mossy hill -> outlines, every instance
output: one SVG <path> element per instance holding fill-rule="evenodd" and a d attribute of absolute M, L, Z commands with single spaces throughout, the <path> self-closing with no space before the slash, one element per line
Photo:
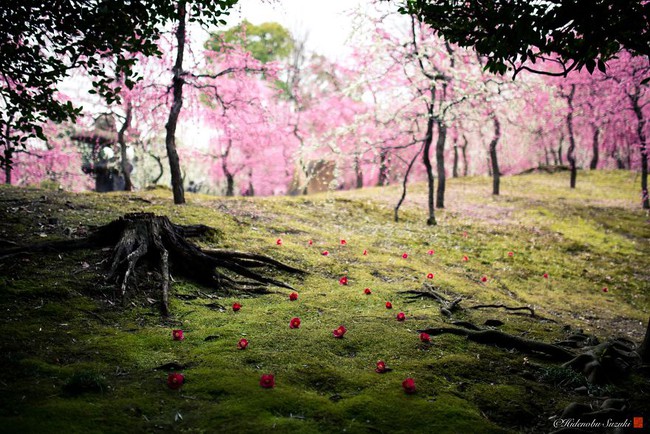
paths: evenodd
<path fill-rule="evenodd" d="M 166 189 L 134 193 L 84 194 L 4 186 L 0 188 L 0 237 L 4 246 L 78 237 L 129 212 L 146 211 L 168 216 L 175 224 L 205 224 L 218 229 L 211 237 L 196 240 L 203 246 L 262 253 L 309 272 L 304 278 L 274 273 L 297 289 L 299 300 L 290 302 L 288 289 L 253 298 L 197 286 L 174 278 L 170 319 L 161 318 L 153 292 L 131 297 L 123 307 L 113 287 L 103 279 L 108 251 L 97 250 L 17 256 L 0 262 L 1 323 L 0 431 L 21 433 L 160 432 L 335 432 L 436 433 L 547 432 L 553 429 L 549 419 L 571 401 L 594 402 L 605 396 L 624 397 L 648 416 L 649 383 L 636 375 L 620 384 L 576 390 L 586 384 L 583 378 L 535 356 L 477 344 L 456 336 L 434 336 L 430 345 L 420 341 L 416 330 L 448 323 L 433 299 L 408 300 L 401 291 L 420 289 L 426 281 L 451 297 L 462 296 L 466 305 L 488 303 L 534 307 L 536 316 L 490 309 L 462 312 L 458 318 L 482 326 L 487 319 L 501 319 L 503 332 L 550 342 L 563 339 L 567 326 L 601 338 L 623 336 L 640 343 L 650 311 L 650 220 L 640 207 L 635 174 L 621 171 L 579 173 L 577 190 L 568 189 L 568 174 L 504 177 L 501 197 L 491 197 L 489 178 L 452 179 L 448 184 L 446 210 L 437 210 L 438 227 L 425 226 L 425 186 L 412 185 L 398 224 L 391 218 L 400 190 L 394 187 L 327 193 L 314 196 L 230 199 L 189 194 L 187 206 L 174 206 Z M 167 370 L 154 369 L 171 362 L 183 365 L 186 384 L 178 391 L 166 387 Z M 265 390 L 259 384 L 261 374 L 274 373 L 277 387 Z M 417 393 L 405 395 L 400 383 L 409 376 L 415 380 Z M 374 369 L 380 358 L 393 370 L 380 376 Z M 332 330 L 343 324 L 349 330 L 343 339 L 334 339 Z M 171 329 L 184 329 L 184 341 L 172 341 Z M 300 329 L 288 329 L 291 317 L 301 317 Z M 237 343 L 244 336 L 250 343 L 246 350 L 238 350 Z M 237 314 L 229 307 L 236 301 L 243 305 Z M 396 313 L 404 311 L 407 321 L 397 322 Z M 348 276 L 348 286 L 338 284 L 341 276 Z"/>

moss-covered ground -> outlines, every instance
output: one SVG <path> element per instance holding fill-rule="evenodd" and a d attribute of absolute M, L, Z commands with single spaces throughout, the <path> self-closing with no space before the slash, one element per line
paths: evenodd
<path fill-rule="evenodd" d="M 0 431 L 44 433 L 137 432 L 434 432 L 438 433 L 551 432 L 551 418 L 571 401 L 596 402 L 602 396 L 622 396 L 648 416 L 649 384 L 636 376 L 617 386 L 590 387 L 587 395 L 575 391 L 585 380 L 531 355 L 527 359 L 543 368 L 532 371 L 521 353 L 468 342 L 464 338 L 447 335 L 433 338 L 431 344 L 421 343 L 416 329 L 445 325 L 436 303 L 429 299 L 408 300 L 400 291 L 419 289 L 427 281 L 446 294 L 466 297 L 462 304 L 493 303 L 533 307 L 539 318 L 491 310 L 464 311 L 457 317 L 481 325 L 487 319 L 501 319 L 503 331 L 549 342 L 563 338 L 565 325 L 602 338 L 621 336 L 640 342 L 650 313 L 650 218 L 640 209 L 637 180 L 632 172 L 580 172 L 577 190 L 569 190 L 567 174 L 504 177 L 501 197 L 491 197 L 489 178 L 452 179 L 448 184 L 446 210 L 437 210 L 438 227 L 425 226 L 425 185 L 412 186 L 399 223 L 392 222 L 392 210 L 400 192 L 397 187 L 326 193 L 315 196 L 229 199 L 189 194 L 186 206 L 174 206 L 166 189 L 135 193 L 83 194 L 2 186 L 0 190 L 0 238 L 5 246 L 83 236 L 88 230 L 132 211 L 148 211 L 169 216 L 175 224 L 206 224 L 219 230 L 212 238 L 200 240 L 201 245 L 262 253 L 308 271 L 304 278 L 275 274 L 298 289 L 299 300 L 290 302 L 287 289 L 255 298 L 223 293 L 174 278 L 170 319 L 160 318 L 153 294 L 134 295 L 124 307 L 103 277 L 109 251 L 96 250 L 19 256 L 0 262 L 0 366 Z M 186 383 L 179 391 L 167 388 L 167 370 L 154 369 L 171 361 L 183 365 Z M 259 386 L 260 375 L 273 372 L 277 386 L 268 390 Z M 415 380 L 417 393 L 405 395 L 400 383 L 409 376 Z M 393 370 L 383 375 L 375 373 L 375 363 L 381 359 Z M 343 324 L 349 330 L 343 339 L 334 339 L 332 330 Z M 184 341 L 172 341 L 171 329 L 184 329 Z M 300 329 L 289 329 L 290 318 L 301 317 Z M 237 342 L 243 337 L 249 341 L 249 348 L 238 351 Z M 396 313 L 404 311 L 407 321 L 397 322 Z M 238 313 L 229 308 L 236 301 L 243 305 Z M 338 284 L 341 276 L 348 276 L 348 286 Z"/>

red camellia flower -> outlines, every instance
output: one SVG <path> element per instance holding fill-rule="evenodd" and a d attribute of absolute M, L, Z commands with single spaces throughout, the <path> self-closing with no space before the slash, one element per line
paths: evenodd
<path fill-rule="evenodd" d="M 514 255 L 515 254 L 511 251 L 509 251 L 508 254 L 509 257 L 513 257 Z"/>
<path fill-rule="evenodd" d="M 309 246 L 312 246 L 313 245 L 313 241 L 311 240 L 309 240 L 308 243 Z"/>
<path fill-rule="evenodd" d="M 389 301 L 387 301 L 385 305 L 387 309 L 392 309 L 392 303 Z"/>
<path fill-rule="evenodd" d="M 485 283 L 488 280 L 486 276 L 484 276 L 481 278 L 481 282 Z"/>
<path fill-rule="evenodd" d="M 372 293 L 372 290 L 371 292 L 370 288 L 365 288 L 364 290 L 364 294 L 369 295 L 373 294 Z"/>
<path fill-rule="evenodd" d="M 183 330 L 172 330 L 172 336 L 173 340 L 178 341 L 183 340 L 184 338 Z"/>
<path fill-rule="evenodd" d="M 322 252 L 323 257 L 324 256 L 328 256 L 329 254 L 330 253 L 326 250 Z"/>
<path fill-rule="evenodd" d="M 366 250 L 364 250 L 363 253 L 364 256 L 367 256 L 368 255 L 368 251 Z"/>
<path fill-rule="evenodd" d="M 409 377 L 410 378 L 406 378 L 402 383 L 402 386 L 404 390 L 407 394 L 413 394 L 416 392 L 416 388 L 415 383 L 413 379 Z"/>
<path fill-rule="evenodd" d="M 424 333 L 420 333 L 419 337 L 421 341 L 426 343 L 430 343 L 431 339 L 429 334 L 422 332 Z"/>
<path fill-rule="evenodd" d="M 238 349 L 243 350 L 247 348 L 248 344 L 248 343 L 247 339 L 243 338 L 241 339 L 240 339 L 237 345 Z"/>
<path fill-rule="evenodd" d="M 344 239 L 341 239 L 340 242 L 341 245 L 346 245 L 347 243 L 348 242 Z"/>
<path fill-rule="evenodd" d="M 603 287 L 602 290 L 603 292 L 607 293 L 608 292 L 608 288 L 607 287 Z"/>
<path fill-rule="evenodd" d="M 462 260 L 466 262 L 469 260 L 468 256 L 464 255 L 466 256 L 463 256 Z"/>
<path fill-rule="evenodd" d="M 434 278 L 434 274 L 432 273 L 428 273 L 427 276 L 428 279 L 432 279 Z"/>
<path fill-rule="evenodd" d="M 296 292 L 292 292 L 289 296 L 290 301 L 294 301 L 298 299 L 298 294 Z"/>
<path fill-rule="evenodd" d="M 376 369 L 374 370 L 378 373 L 383 373 L 387 372 L 387 368 L 385 362 L 381 360 L 379 360 L 376 364 Z"/>
<path fill-rule="evenodd" d="M 404 313 L 403 312 L 399 312 L 401 313 L 398 313 L 396 319 L 397 317 L 397 320 L 401 322 L 401 321 L 405 321 L 406 318 Z"/>
<path fill-rule="evenodd" d="M 434 250 L 430 250 L 426 253 L 429 255 L 433 255 L 435 253 Z"/>
<path fill-rule="evenodd" d="M 282 245 L 282 239 L 277 239 L 276 243 L 278 246 Z"/>
<path fill-rule="evenodd" d="M 260 386 L 264 388 L 272 388 L 275 386 L 275 382 L 274 375 L 272 374 L 263 374 L 260 379 Z"/>
<path fill-rule="evenodd" d="M 544 273 L 543 276 L 544 279 L 548 279 L 549 277 L 548 273 Z"/>
<path fill-rule="evenodd" d="M 403 253 L 402 256 L 403 259 L 407 259 L 408 258 L 408 254 L 407 253 Z"/>
<path fill-rule="evenodd" d="M 184 375 L 180 373 L 169 373 L 167 379 L 167 383 L 168 387 L 175 390 L 180 388 L 183 385 L 184 381 Z"/>
<path fill-rule="evenodd" d="M 342 285 L 346 285 L 348 284 L 348 280 L 346 276 L 344 276 L 339 279 L 339 284 Z"/>
<path fill-rule="evenodd" d="M 291 319 L 289 327 L 291 328 L 289 329 L 299 328 L 301 323 L 301 322 L 300 318 L 296 317 L 295 317 Z"/>
<path fill-rule="evenodd" d="M 467 238 L 468 234 L 465 230 L 463 233 L 463 237 Z"/>
<path fill-rule="evenodd" d="M 343 338 L 343 337 L 347 331 L 346 327 L 342 325 L 335 329 L 334 329 L 332 333 L 335 338 Z"/>
<path fill-rule="evenodd" d="M 232 308 L 234 312 L 238 312 L 241 308 L 242 307 L 240 303 L 236 302 L 232 305 Z"/>

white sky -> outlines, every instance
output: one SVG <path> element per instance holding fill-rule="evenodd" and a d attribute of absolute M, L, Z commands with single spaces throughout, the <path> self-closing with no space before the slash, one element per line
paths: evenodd
<path fill-rule="evenodd" d="M 240 0 L 233 10 L 227 20 L 231 25 L 235 25 L 245 19 L 254 24 L 260 24 L 264 22 L 276 22 L 281 24 L 290 31 L 295 38 L 299 39 L 306 34 L 306 43 L 308 50 L 322 54 L 333 60 L 340 60 L 348 54 L 346 42 L 353 30 L 353 22 L 350 12 L 359 7 L 365 9 L 369 6 L 370 0 Z"/>

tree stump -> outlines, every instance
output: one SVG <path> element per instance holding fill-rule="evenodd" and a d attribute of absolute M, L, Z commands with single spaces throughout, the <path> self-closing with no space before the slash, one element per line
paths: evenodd
<path fill-rule="evenodd" d="M 259 294 L 268 292 L 267 287 L 272 285 L 289 289 L 293 289 L 290 285 L 263 275 L 252 269 L 263 267 L 268 267 L 292 273 L 305 273 L 301 270 L 284 264 L 264 255 L 226 250 L 202 249 L 190 242 L 186 238 L 205 234 L 214 229 L 203 225 L 183 226 L 173 224 L 166 216 L 157 216 L 152 213 L 131 213 L 98 228 L 88 237 L 76 240 L 65 240 L 0 250 L 0 260 L 19 254 L 29 252 L 57 252 L 113 246 L 108 275 L 108 279 L 116 283 L 122 298 L 124 298 L 136 282 L 135 272 L 138 265 L 145 263 L 150 267 L 156 265 L 160 273 L 161 311 L 164 316 L 169 315 L 169 305 L 170 269 L 190 280 L 218 291 L 239 291 Z"/>

